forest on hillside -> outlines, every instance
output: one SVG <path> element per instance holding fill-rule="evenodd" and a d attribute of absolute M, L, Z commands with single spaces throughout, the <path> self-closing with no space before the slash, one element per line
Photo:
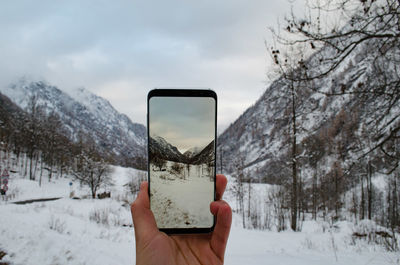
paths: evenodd
<path fill-rule="evenodd" d="M 114 163 L 111 154 L 106 154 L 99 152 L 95 141 L 88 134 L 80 133 L 77 141 L 72 141 L 64 125 L 61 121 L 56 113 L 47 113 L 43 110 L 43 106 L 39 104 L 36 97 L 31 97 L 27 108 L 23 110 L 17 106 L 8 98 L 0 93 L 0 143 L 3 167 L 29 179 L 38 181 L 40 186 L 43 180 L 49 182 L 54 178 L 61 178 L 68 175 L 72 175 L 82 183 L 88 185 L 94 199 L 98 189 L 105 184 L 109 183 L 110 164 Z"/>
<path fill-rule="evenodd" d="M 235 190 L 244 226 L 261 227 L 265 222 L 250 220 L 259 220 L 258 216 L 266 216 L 261 210 L 251 213 L 251 207 L 243 204 L 243 197 L 251 198 L 251 182 L 261 182 L 276 185 L 274 192 L 265 199 L 265 203 L 274 205 L 276 219 L 281 230 L 287 229 L 286 222 L 295 231 L 301 229 L 300 222 L 306 219 L 323 220 L 333 223 L 342 220 L 350 220 L 356 223 L 364 219 L 369 219 L 390 230 L 392 235 L 400 230 L 399 204 L 400 200 L 400 103 L 400 2 L 393 0 L 380 1 L 368 0 L 341 0 L 334 3 L 330 1 L 309 2 L 305 16 L 288 15 L 283 24 L 270 30 L 274 38 L 273 43 L 266 43 L 272 66 L 268 74 L 273 81 L 262 97 L 237 120 L 218 138 L 218 170 L 232 175 L 237 184 Z M 390 236 L 393 249 L 398 249 L 394 236 Z"/>

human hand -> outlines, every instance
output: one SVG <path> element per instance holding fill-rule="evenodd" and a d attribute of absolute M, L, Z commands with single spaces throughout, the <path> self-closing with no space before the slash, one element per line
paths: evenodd
<path fill-rule="evenodd" d="M 159 231 L 153 214 L 150 207 L 148 192 L 148 182 L 141 183 L 140 191 L 136 199 L 131 206 L 131 210 L 135 233 L 136 245 L 136 265 L 146 264 L 150 265 L 167 264 L 223 264 L 224 260 L 224 255 L 231 226 L 232 218 L 232 212 L 230 207 L 226 202 L 221 199 L 226 187 L 227 180 L 224 175 L 216 175 L 216 200 L 210 204 L 210 211 L 216 218 L 216 224 L 213 232 L 209 234 L 168 235 Z"/>

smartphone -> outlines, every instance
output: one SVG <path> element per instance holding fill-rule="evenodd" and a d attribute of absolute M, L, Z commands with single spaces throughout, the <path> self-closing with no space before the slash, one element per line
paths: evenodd
<path fill-rule="evenodd" d="M 159 230 L 169 234 L 200 233 L 208 233 L 214 230 L 215 218 L 210 211 L 210 203 L 215 200 L 216 153 L 217 96 L 214 91 L 207 89 L 155 89 L 148 92 L 147 105 L 148 151 L 148 175 L 150 207 L 155 217 Z"/>

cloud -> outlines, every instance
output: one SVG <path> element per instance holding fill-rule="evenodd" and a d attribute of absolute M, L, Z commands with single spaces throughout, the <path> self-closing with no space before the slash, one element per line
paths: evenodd
<path fill-rule="evenodd" d="M 161 136 L 180 150 L 185 150 L 194 147 L 203 147 L 210 143 L 215 137 L 215 100 L 210 97 L 189 97 L 185 98 L 169 97 L 151 97 L 149 104 L 150 108 L 149 112 L 150 128 L 150 135 Z"/>
<path fill-rule="evenodd" d="M 120 111 L 126 113 L 133 121 L 145 123 L 146 103 L 146 93 L 154 87 L 206 87 L 214 89 L 219 94 L 219 131 L 225 128 L 261 95 L 265 87 L 266 51 L 263 40 L 268 37 L 267 27 L 276 25 L 277 15 L 282 16 L 289 11 L 290 4 L 285 1 L 245 0 L 197 1 L 172 0 L 168 1 L 62 1 L 17 1 L 8 0 L 0 2 L 0 31 L 3 37 L 0 46 L 0 86 L 5 86 L 23 75 L 29 75 L 37 79 L 44 79 L 66 91 L 83 86 L 95 93 L 105 97 Z"/>

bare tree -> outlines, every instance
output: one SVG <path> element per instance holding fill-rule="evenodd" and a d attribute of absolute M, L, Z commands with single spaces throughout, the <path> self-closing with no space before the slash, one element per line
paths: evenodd
<path fill-rule="evenodd" d="M 35 177 L 35 173 L 33 167 L 33 162 L 35 158 L 39 149 L 40 140 L 41 134 L 40 129 L 41 131 L 41 119 L 43 115 L 41 106 L 37 104 L 37 97 L 33 94 L 29 99 L 28 104 L 26 109 L 28 114 L 27 119 L 24 130 L 28 157 L 30 159 L 29 172 L 29 179 L 34 181 Z"/>
<path fill-rule="evenodd" d="M 76 167 L 73 171 L 74 177 L 82 183 L 88 186 L 91 190 L 92 198 L 96 198 L 97 191 L 100 187 L 104 187 L 108 186 L 112 184 L 112 179 L 110 174 L 112 173 L 111 169 L 103 160 L 96 161 L 89 157 L 83 154 L 79 158 L 78 157 L 79 161 Z"/>
<path fill-rule="evenodd" d="M 43 152 L 43 160 L 46 162 L 48 171 L 48 178 L 50 182 L 53 174 L 53 168 L 56 162 L 56 157 L 59 152 L 62 145 L 61 140 L 61 136 L 62 124 L 57 114 L 52 111 L 45 119 L 43 123 L 44 131 L 44 138 L 42 146 Z"/>
<path fill-rule="evenodd" d="M 171 170 L 175 173 L 179 175 L 180 175 L 182 171 L 184 168 L 185 167 L 181 164 L 177 162 L 176 162 L 171 166 Z M 183 179 L 185 175 L 183 173 Z"/>
<path fill-rule="evenodd" d="M 268 193 L 268 203 L 272 205 L 273 214 L 276 220 L 275 224 L 278 232 L 286 230 L 286 214 L 285 214 L 287 207 L 285 201 L 285 196 L 286 192 L 282 186 L 272 186 Z"/>
<path fill-rule="evenodd" d="M 272 48 L 270 51 L 275 67 L 275 75 L 280 76 L 276 89 L 279 89 L 277 95 L 285 100 L 286 106 L 282 114 L 281 120 L 287 125 L 286 130 L 286 135 L 290 150 L 288 150 L 289 156 L 288 162 L 291 166 L 291 227 L 295 232 L 297 229 L 298 206 L 299 202 L 298 200 L 299 182 L 298 176 L 299 166 L 298 137 L 299 131 L 304 131 L 301 123 L 298 119 L 305 118 L 306 114 L 311 112 L 312 100 L 309 96 L 311 91 L 310 87 L 313 83 L 305 78 L 308 74 L 308 70 L 304 63 L 304 48 L 300 45 L 295 45 L 282 50 Z"/>
<path fill-rule="evenodd" d="M 112 184 L 112 180 L 111 176 L 112 170 L 110 166 L 100 157 L 96 151 L 94 143 L 87 137 L 84 145 L 81 141 L 82 149 L 80 153 L 76 158 L 75 165 L 73 168 L 73 173 L 74 177 L 82 183 L 88 186 L 91 190 L 92 198 L 96 197 L 97 190 L 102 187 L 106 187 Z"/>
<path fill-rule="evenodd" d="M 359 185 L 361 193 L 358 199 L 353 191 L 353 205 L 355 217 L 359 208 L 359 218 L 374 218 L 376 194 L 372 179 L 375 173 L 385 173 L 390 178 L 397 176 L 400 165 L 399 141 L 400 137 L 400 118 L 398 111 L 400 100 L 400 2 L 396 0 L 377 1 L 373 0 L 343 0 L 335 1 L 321 0 L 308 5 L 307 14 L 301 17 L 291 14 L 286 20 L 282 31 L 272 30 L 276 43 L 271 50 L 272 59 L 281 71 L 282 80 L 288 80 L 288 93 L 292 84 L 296 93 L 289 93 L 298 97 L 297 86 L 306 81 L 313 92 L 331 97 L 340 97 L 348 99 L 350 103 L 332 121 L 331 129 L 319 129 L 327 133 L 325 150 L 337 159 L 328 175 L 313 179 L 313 186 L 322 189 L 319 202 L 313 200 L 313 208 L 322 207 L 334 210 L 337 217 L 341 206 L 340 194 L 345 191 L 346 181 L 353 176 L 352 185 Z M 386 195 L 389 206 L 387 211 L 388 219 L 393 219 L 393 215 L 396 211 L 392 204 L 398 197 L 396 181 L 391 181 Z M 296 180 L 295 169 L 301 169 L 300 161 L 296 155 L 299 151 L 292 135 L 292 179 Z M 301 60 L 295 56 L 288 57 L 284 53 L 291 50 L 295 52 L 298 46 L 303 48 Z M 293 193 L 296 182 L 292 180 L 292 228 L 294 225 L 295 199 L 299 199 Z M 358 130 L 359 123 L 357 111 L 360 111 L 364 122 L 364 134 Z M 295 127 L 297 113 L 292 112 L 291 120 L 292 133 L 300 129 Z M 291 64 L 290 58 L 295 58 L 299 65 Z M 330 181 L 333 185 L 329 186 Z"/>
<path fill-rule="evenodd" d="M 248 207 L 247 216 L 250 221 L 251 217 L 252 211 L 251 207 L 252 203 L 251 205 L 252 200 L 251 202 L 252 198 L 251 196 L 252 190 L 252 184 L 251 177 L 250 177 L 247 179 L 248 183 L 248 191 L 247 189 L 248 197 Z"/>
<path fill-rule="evenodd" d="M 329 92 L 321 85 L 313 87 L 315 91 L 329 96 L 356 95 L 366 102 L 373 100 L 375 104 L 369 104 L 365 112 L 373 118 L 368 129 L 370 134 L 374 134 L 374 143 L 367 151 L 363 150 L 362 157 L 375 150 L 379 150 L 390 156 L 390 140 L 399 137 L 400 129 L 400 116 L 392 115 L 399 104 L 400 96 L 400 13 L 400 2 L 396 0 L 375 1 L 342 0 L 338 1 L 320 1 L 309 8 L 307 17 L 298 18 L 293 14 L 287 18 L 285 27 L 287 34 L 275 34 L 281 44 L 290 46 L 298 44 L 302 44 L 309 48 L 308 54 L 317 49 L 322 49 L 314 54 L 308 60 L 304 61 L 305 67 L 313 70 L 308 72 L 307 76 L 297 76 L 295 81 L 306 80 L 313 80 L 319 82 L 328 75 L 341 68 L 346 71 L 353 68 L 354 61 L 358 64 L 367 64 L 371 66 L 363 72 L 355 73 L 354 79 L 362 80 L 354 84 L 342 82 L 342 80 L 334 80 Z M 334 17 L 338 17 L 337 23 L 328 23 L 334 21 Z"/>
<path fill-rule="evenodd" d="M 151 159 L 151 163 L 155 166 L 158 167 L 161 172 L 163 168 L 164 167 L 166 166 L 166 161 L 163 159 L 156 156 L 154 156 L 152 160 Z"/>
<path fill-rule="evenodd" d="M 235 195 L 239 213 L 241 213 L 242 217 L 242 223 L 244 229 L 246 226 L 245 218 L 244 199 L 244 182 L 245 178 L 244 171 L 244 157 L 243 155 L 239 155 L 234 163 L 236 169 L 233 175 L 234 178 L 233 193 Z"/>

